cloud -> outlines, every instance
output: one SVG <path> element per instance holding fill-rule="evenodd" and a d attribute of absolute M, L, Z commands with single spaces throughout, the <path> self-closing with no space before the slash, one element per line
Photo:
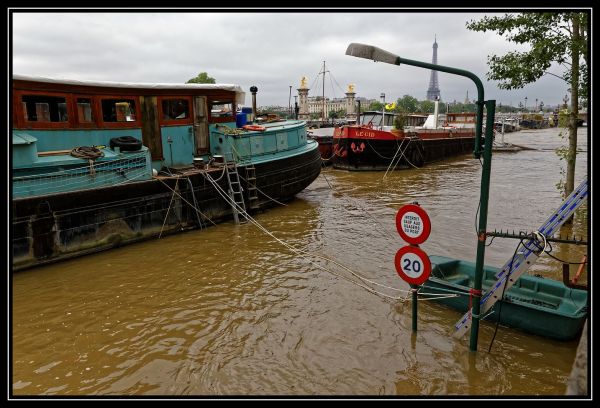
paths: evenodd
<path fill-rule="evenodd" d="M 252 84 L 259 87 L 258 105 L 288 105 L 290 84 L 295 95 L 301 76 L 307 76 L 310 84 L 314 84 L 311 95 L 322 93 L 322 83 L 318 77 L 324 61 L 331 75 L 325 79 L 326 95 L 340 97 L 349 82 L 356 85 L 357 96 L 378 99 L 382 91 L 389 101 L 407 94 L 424 100 L 431 73 L 424 69 L 371 62 L 344 55 L 348 44 L 354 42 L 372 44 L 407 58 L 431 62 L 434 35 L 438 43 L 438 64 L 470 70 L 485 81 L 486 98 L 517 105 L 524 98 L 544 100 L 546 105 L 559 103 L 567 88 L 558 78 L 545 78 L 521 90 L 503 91 L 485 80 L 488 55 L 501 54 L 516 47 L 493 33 L 479 33 L 466 30 L 466 21 L 483 17 L 484 13 L 440 12 L 415 13 L 409 10 L 326 12 L 237 12 L 219 13 L 203 10 L 193 12 L 71 13 L 54 12 L 23 13 L 13 9 L 12 39 L 13 43 L 13 73 L 81 79 L 133 82 L 167 82 L 182 83 L 204 71 L 219 82 L 240 84 L 246 91 Z M 443 100 L 464 100 L 467 90 L 471 99 L 476 95 L 474 86 L 470 80 L 440 72 L 439 81 Z"/>

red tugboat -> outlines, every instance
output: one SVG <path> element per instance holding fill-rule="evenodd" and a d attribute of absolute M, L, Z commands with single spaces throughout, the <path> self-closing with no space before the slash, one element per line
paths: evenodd
<path fill-rule="evenodd" d="M 375 170 L 404 169 L 412 167 L 420 167 L 425 164 L 472 152 L 474 147 L 475 133 L 475 113 L 449 113 L 445 115 L 429 115 L 422 125 L 415 125 L 419 119 L 425 119 L 425 116 L 411 115 L 405 117 L 408 125 L 398 129 L 393 126 L 398 114 L 371 111 L 363 114 L 357 124 L 336 128 L 333 137 L 332 160 L 334 168 L 357 171 L 362 170 Z"/>

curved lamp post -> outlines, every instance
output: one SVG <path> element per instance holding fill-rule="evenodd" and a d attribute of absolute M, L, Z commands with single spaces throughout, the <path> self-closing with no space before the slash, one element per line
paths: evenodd
<path fill-rule="evenodd" d="M 397 65 L 403 64 L 445 72 L 469 78 L 475 83 L 478 92 L 477 107 L 477 116 L 474 153 L 474 158 L 480 158 L 483 152 L 482 175 L 480 197 L 480 215 L 479 220 L 475 278 L 473 292 L 473 306 L 470 345 L 472 351 L 477 351 L 481 291 L 484 261 L 490 183 L 493 129 L 495 110 L 495 100 L 484 101 L 484 91 L 482 82 L 477 76 L 470 72 L 465 70 L 403 58 L 375 46 L 357 43 L 351 43 L 346 50 L 346 55 Z M 487 110 L 486 132 L 482 151 L 482 136 L 483 108 L 484 104 Z"/>

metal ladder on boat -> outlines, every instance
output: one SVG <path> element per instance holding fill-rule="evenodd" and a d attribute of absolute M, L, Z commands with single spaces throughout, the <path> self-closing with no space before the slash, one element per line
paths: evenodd
<path fill-rule="evenodd" d="M 243 190 L 241 184 L 236 162 L 232 161 L 225 163 L 225 170 L 227 177 L 229 188 L 228 194 L 229 194 L 234 220 L 236 224 L 245 223 L 247 222 L 246 209 L 243 194 Z M 240 220 L 239 214 L 241 211 L 243 218 Z"/>
<path fill-rule="evenodd" d="M 256 170 L 253 164 L 249 162 L 249 164 L 245 166 L 248 195 L 249 205 L 250 209 L 258 209 L 258 191 L 256 185 Z"/>
<path fill-rule="evenodd" d="M 582 182 L 565 200 L 559 207 L 542 225 L 536 233 L 542 235 L 535 238 L 529 238 L 525 241 L 522 249 L 517 252 L 515 256 L 508 260 L 495 276 L 496 280 L 490 288 L 480 299 L 480 314 L 483 315 L 492 308 L 497 301 L 501 300 L 502 294 L 512 287 L 523 273 L 535 263 L 545 248 L 545 239 L 552 237 L 588 196 L 588 181 L 586 177 Z M 467 332 L 471 325 L 472 315 L 472 308 L 457 322 L 453 337 L 460 338 Z"/>

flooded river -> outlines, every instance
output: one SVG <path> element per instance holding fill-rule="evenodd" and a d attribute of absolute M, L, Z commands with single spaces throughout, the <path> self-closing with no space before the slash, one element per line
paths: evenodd
<path fill-rule="evenodd" d="M 492 396 L 564 395 L 578 343 L 548 340 L 500 326 L 489 353 L 495 325 L 482 321 L 478 353 L 469 352 L 469 337 L 456 340 L 448 335 L 461 314 L 429 301 L 419 302 L 418 333 L 411 333 L 411 302 L 403 302 L 408 286 L 397 276 L 393 264 L 395 252 L 404 245 L 395 229 L 395 214 L 400 206 L 417 200 L 433 220 L 430 238 L 420 247 L 428 253 L 475 261 L 477 217 L 481 163 L 469 155 L 417 169 L 396 171 L 384 178 L 384 172 L 347 172 L 329 168 L 291 203 L 254 216 L 278 241 L 251 224 L 226 223 L 200 231 L 188 232 L 13 274 L 12 279 L 12 390 L 14 395 L 171 396 L 307 395 Z M 498 153 L 493 156 L 488 229 L 535 230 L 563 200 L 555 185 L 560 179 L 561 162 L 553 150 L 564 143 L 555 128 L 507 134 L 504 140 L 535 149 L 512 153 Z M 496 238 L 486 250 L 486 264 L 501 266 L 512 254 L 518 240 Z M 530 272 L 562 280 L 561 264 L 544 254 Z M 588 172 L 587 128 L 580 128 L 576 186 Z M 553 243 L 553 255 L 579 263 L 587 247 Z M 588 210 L 585 203 L 566 232 L 588 237 Z M 355 273 L 385 286 L 359 281 Z"/>

